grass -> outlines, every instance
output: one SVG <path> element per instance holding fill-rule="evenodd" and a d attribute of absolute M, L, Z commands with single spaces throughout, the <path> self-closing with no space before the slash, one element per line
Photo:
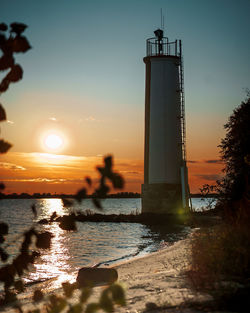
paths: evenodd
<path fill-rule="evenodd" d="M 243 201 L 224 208 L 223 222 L 211 227 L 202 228 L 194 234 L 192 242 L 192 252 L 191 269 L 188 276 L 191 281 L 194 288 L 198 290 L 208 292 L 214 297 L 217 307 L 228 308 L 232 308 L 232 301 L 243 307 L 250 306 L 248 293 L 250 288 L 250 218 L 249 203 Z"/>

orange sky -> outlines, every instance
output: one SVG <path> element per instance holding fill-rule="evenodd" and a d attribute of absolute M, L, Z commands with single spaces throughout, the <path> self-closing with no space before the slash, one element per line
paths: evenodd
<path fill-rule="evenodd" d="M 55 155 L 47 153 L 26 153 L 11 152 L 2 156 L 0 165 L 2 176 L 2 180 L 6 186 L 5 193 L 11 193 L 15 192 L 20 193 L 24 192 L 31 193 L 39 192 L 42 193 L 46 192 L 55 193 L 74 193 L 84 185 L 84 178 L 89 175 L 95 182 L 99 178 L 98 173 L 95 169 L 97 165 L 102 165 L 103 161 L 103 157 L 84 157 L 65 155 Z M 214 183 L 216 179 L 221 178 L 220 173 L 222 166 L 221 162 L 216 159 L 205 160 L 191 160 L 188 162 L 189 172 L 189 181 L 192 192 L 198 192 L 204 183 Z M 114 158 L 114 169 L 124 176 L 125 182 L 125 187 L 122 191 L 140 192 L 141 185 L 143 181 L 143 160 L 120 159 Z"/>
<path fill-rule="evenodd" d="M 0 155 L 0 167 L 2 180 L 6 185 L 5 193 L 22 192 L 33 193 L 37 192 L 64 193 L 70 194 L 76 192 L 83 184 L 84 177 L 89 176 L 97 180 L 98 176 L 95 167 L 102 164 L 102 155 L 113 154 L 115 169 L 123 175 L 126 182 L 124 191 L 140 192 L 143 181 L 144 127 L 144 98 L 139 109 L 129 109 L 129 105 L 119 105 L 119 111 L 111 109 L 103 112 L 103 102 L 99 102 L 94 99 L 85 100 L 81 97 L 77 98 L 62 91 L 62 94 L 50 93 L 22 93 L 11 98 L 15 106 L 6 109 L 8 116 L 8 122 L 3 123 L 4 138 L 14 144 L 13 148 L 6 154 Z M 226 122 L 226 115 L 221 113 L 214 114 L 190 113 L 187 106 L 187 114 L 186 118 L 187 130 L 187 154 L 189 173 L 189 181 L 191 192 L 196 193 L 206 183 L 213 184 L 221 175 L 222 165 L 219 160 L 219 142 L 225 136 L 223 126 Z M 61 149 L 54 151 L 44 144 L 45 137 L 52 132 L 59 134 L 63 140 Z M 51 104 L 52 100 L 57 110 L 51 111 Z M 79 106 L 77 110 L 71 112 L 70 107 Z M 36 99 L 36 110 L 31 109 L 34 105 L 34 99 Z M 88 100 L 92 103 L 91 110 L 88 104 Z M 64 110 L 58 110 L 61 105 Z M 20 109 L 25 107 L 25 113 Z M 53 152 L 57 153 L 53 158 Z M 78 105 L 82 102 L 82 107 Z M 30 112 L 27 116 L 26 112 Z"/>
<path fill-rule="evenodd" d="M 84 157 L 64 155 L 57 155 L 42 153 L 19 153 L 11 152 L 2 157 L 3 162 L 0 163 L 2 179 L 6 185 L 6 193 L 18 192 L 16 193 L 25 192 L 32 193 L 36 192 L 67 193 L 74 193 L 83 186 L 85 177 L 89 176 L 96 182 L 99 176 L 95 168 L 98 165 L 103 165 L 103 157 Z M 140 160 L 133 161 L 124 159 L 115 159 L 114 169 L 119 171 L 124 177 L 126 181 L 126 188 L 122 191 L 140 191 L 140 185 L 142 181 L 143 173 L 143 162 Z"/>

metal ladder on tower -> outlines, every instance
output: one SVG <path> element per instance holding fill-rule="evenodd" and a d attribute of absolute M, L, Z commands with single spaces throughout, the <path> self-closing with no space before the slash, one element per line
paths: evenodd
<path fill-rule="evenodd" d="M 186 179 L 186 185 L 189 203 L 191 211 L 192 211 L 192 201 L 190 195 L 190 191 L 188 181 L 188 177 L 186 162 L 186 130 L 185 111 L 185 104 L 184 85 L 184 69 L 183 58 L 181 40 L 179 41 L 180 53 L 180 91 L 181 111 L 181 126 L 182 146 L 182 155 L 183 163 Z"/>
<path fill-rule="evenodd" d="M 184 86 L 184 68 L 183 61 L 182 48 L 181 41 L 179 41 L 180 47 L 180 92 L 181 110 L 181 127 L 182 145 L 182 157 L 184 162 L 186 162 L 186 131 L 185 112 L 185 105 Z"/>

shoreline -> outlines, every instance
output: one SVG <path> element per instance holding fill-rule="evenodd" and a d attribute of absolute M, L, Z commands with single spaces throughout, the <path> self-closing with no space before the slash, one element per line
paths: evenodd
<path fill-rule="evenodd" d="M 44 193 L 40 194 L 40 193 L 33 195 L 35 194 L 25 194 L 27 193 L 17 194 L 16 193 L 8 194 L 0 193 L 0 198 L 3 199 L 38 199 L 36 200 L 45 199 L 60 199 L 64 198 L 69 199 L 74 199 L 76 195 L 72 194 L 48 194 Z M 108 194 L 105 198 L 101 198 L 101 200 L 110 199 L 126 199 L 137 198 L 141 198 L 141 194 L 136 192 L 123 192 L 125 193 L 112 194 Z M 191 199 L 192 198 L 217 198 L 220 196 L 217 194 L 209 194 L 205 195 L 197 194 L 190 194 Z M 96 197 L 92 195 L 87 195 L 86 199 L 91 199 Z"/>
<path fill-rule="evenodd" d="M 212 301 L 211 296 L 193 291 L 189 282 L 188 283 L 186 272 L 189 268 L 191 260 L 191 251 L 190 247 L 193 233 L 195 230 L 194 228 L 185 239 L 181 239 L 147 255 L 136 256 L 131 259 L 121 261 L 110 266 L 107 268 L 115 268 L 118 272 L 118 282 L 124 286 L 127 300 L 127 306 L 123 308 L 119 307 L 115 307 L 115 312 L 127 313 L 148 312 L 180 312 L 195 313 L 201 312 L 187 306 L 187 303 L 192 302 L 201 303 L 205 301 Z M 91 296 L 89 302 L 93 302 L 98 299 L 104 287 L 95 287 Z M 24 312 L 34 308 L 29 299 L 26 299 L 23 306 Z M 9 307 L 5 307 L 3 312 L 17 312 Z M 61 288 L 52 293 L 59 294 L 63 293 Z M 78 291 L 76 291 L 72 301 L 78 297 Z M 39 307 L 43 307 L 42 302 Z"/>
<path fill-rule="evenodd" d="M 156 251 L 143 256 L 138 256 L 131 259 L 122 261 L 109 267 L 117 270 L 118 274 L 118 282 L 124 287 L 126 295 L 127 303 L 127 307 L 116 307 L 114 312 L 124 313 L 155 312 L 169 313 L 173 312 L 180 313 L 199 313 L 204 311 L 195 309 L 191 304 L 193 302 L 201 304 L 213 300 L 211 296 L 207 294 L 197 292 L 192 289 L 191 284 L 188 280 L 186 272 L 189 268 L 191 261 L 191 253 L 190 246 L 194 230 L 185 239 L 181 239 L 168 246 Z M 98 300 L 103 287 L 95 287 L 89 302 L 94 302 Z"/>
<path fill-rule="evenodd" d="M 154 247 L 148 246 L 143 249 L 136 252 L 132 254 L 122 256 L 116 259 L 106 260 L 100 262 L 96 264 L 92 263 L 89 267 L 96 267 L 115 268 L 138 261 L 138 260 L 150 257 L 163 251 L 174 245 L 178 242 L 183 240 L 188 236 L 189 236 L 192 231 L 192 229 L 179 236 L 175 233 L 175 238 L 170 241 L 163 241 L 162 246 Z M 45 284 L 49 284 L 53 281 L 58 279 L 60 276 L 49 278 L 43 280 L 35 281 L 31 281 L 24 285 L 28 290 L 24 293 L 20 294 L 20 298 L 23 303 L 25 309 L 31 307 L 32 290 L 30 290 L 31 285 L 33 289 L 39 289 L 43 290 Z M 49 288 L 47 291 L 51 294 L 56 293 L 54 294 L 59 294 L 62 292 L 62 288 L 60 287 L 53 290 Z M 11 307 L 7 307 L 3 308 L 3 312 L 12 312 Z M 71 271 L 76 278 L 78 270 Z M 94 290 L 98 289 L 100 287 L 94 287 Z M 14 309 L 13 312 L 17 312 Z"/>
<path fill-rule="evenodd" d="M 180 240 L 169 246 L 158 251 L 142 257 L 134 258 L 133 260 L 125 261 L 112 267 L 118 271 L 118 282 L 122 283 L 126 289 L 127 307 L 123 308 L 117 308 L 116 312 L 134 312 L 153 311 L 170 312 L 171 309 L 177 310 L 184 306 L 190 301 L 201 302 L 211 300 L 211 296 L 193 291 L 187 279 L 186 272 L 190 265 L 191 259 L 190 248 L 192 232 L 184 239 Z M 186 307 L 184 312 L 196 312 L 194 309 L 190 310 Z"/>
<path fill-rule="evenodd" d="M 144 258 L 168 248 L 178 242 L 185 239 L 192 234 L 193 230 L 190 226 L 190 229 L 184 232 L 184 229 L 188 226 L 183 226 L 181 231 L 177 233 L 175 233 L 175 238 L 170 240 L 170 239 L 167 241 L 163 240 L 161 241 L 163 242 L 158 244 L 158 248 L 155 244 L 152 244 L 148 245 L 142 249 L 140 249 L 134 253 L 130 254 L 124 255 L 116 259 L 107 260 L 99 262 L 98 263 L 93 265 L 93 267 L 102 267 L 102 266 L 110 268 L 114 268 L 120 265 L 128 262 L 132 262 L 140 258 Z"/>

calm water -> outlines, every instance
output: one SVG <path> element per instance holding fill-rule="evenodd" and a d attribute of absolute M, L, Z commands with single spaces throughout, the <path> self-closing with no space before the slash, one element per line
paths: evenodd
<path fill-rule="evenodd" d="M 179 226 L 171 229 L 151 227 L 135 223 L 94 223 L 87 222 L 83 223 L 77 223 L 78 232 L 68 232 L 63 230 L 55 223 L 40 226 L 41 230 L 47 230 L 53 233 L 52 246 L 50 251 L 44 250 L 34 265 L 31 272 L 25 278 L 25 282 L 33 284 L 48 291 L 56 289 L 60 287 L 63 281 L 74 281 L 76 277 L 78 269 L 84 266 L 91 266 L 97 263 L 102 263 L 108 265 L 118 261 L 157 250 L 172 242 L 185 237 L 191 230 L 187 227 Z M 9 199 L 0 201 L 0 220 L 7 222 L 10 228 L 7 238 L 7 243 L 9 243 L 8 252 L 11 255 L 15 255 L 19 249 L 20 243 L 20 235 L 37 221 L 43 218 L 48 218 L 55 210 L 59 216 L 69 213 L 70 209 L 64 208 L 60 199 Z M 129 214 L 132 212 L 137 213 L 141 213 L 141 199 L 107 199 L 103 202 L 104 210 L 104 214 L 118 213 Z M 81 205 L 77 204 L 72 209 L 78 211 L 90 210 L 95 211 L 93 206 L 91 200 L 85 200 Z M 205 202 L 198 199 L 193 199 L 193 205 L 197 210 L 203 206 L 207 206 Z M 30 208 L 32 204 L 36 205 L 38 213 L 36 220 Z"/>

